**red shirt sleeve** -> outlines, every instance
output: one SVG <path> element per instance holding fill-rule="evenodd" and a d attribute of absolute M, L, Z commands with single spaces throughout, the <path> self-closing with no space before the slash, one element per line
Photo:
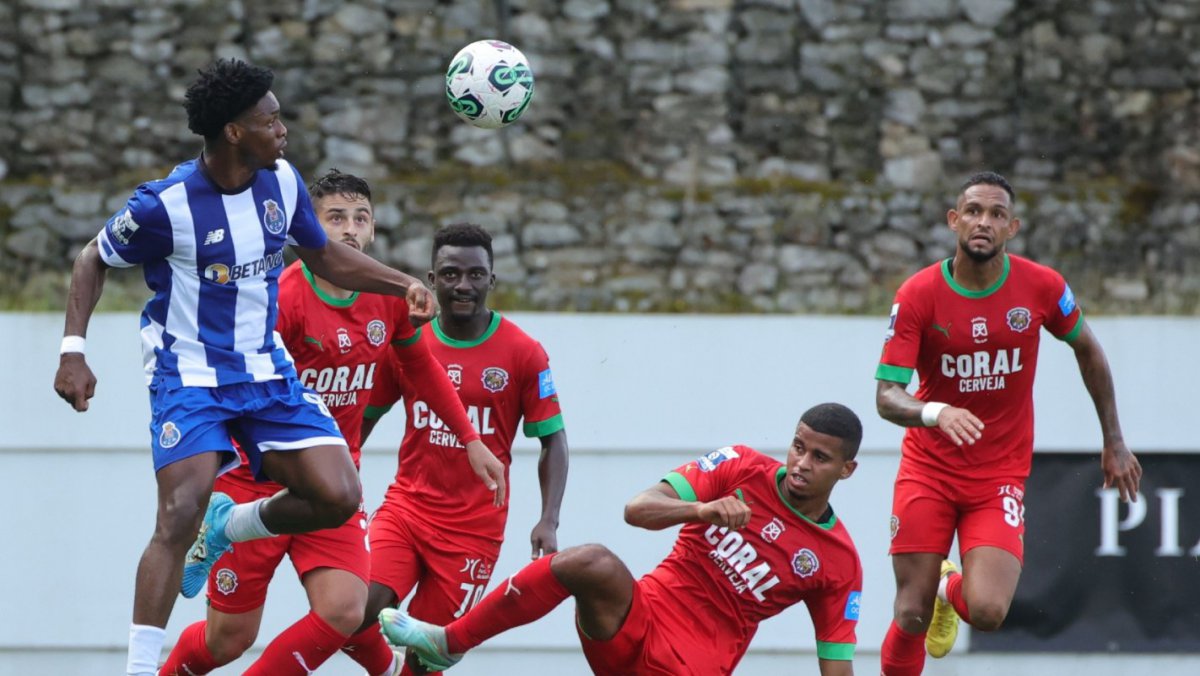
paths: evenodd
<path fill-rule="evenodd" d="M 921 343 L 922 327 L 927 324 L 924 318 L 925 308 L 916 299 L 918 294 L 912 292 L 911 285 L 906 283 L 898 290 L 892 307 L 879 366 L 876 373 L 876 379 L 899 382 L 908 385 L 916 368 Z"/>
<path fill-rule="evenodd" d="M 727 446 L 711 452 L 670 472 L 663 480 L 670 484 L 682 499 L 694 502 L 708 502 L 727 495 L 730 486 L 736 483 L 738 473 L 745 463 L 750 462 L 749 454 L 753 451 L 743 446 Z"/>
<path fill-rule="evenodd" d="M 1074 339 L 1082 327 L 1082 312 L 1069 285 L 1061 275 L 1052 269 L 1044 268 L 1046 277 L 1045 282 L 1045 328 L 1055 337 L 1069 341 Z"/>
<path fill-rule="evenodd" d="M 364 413 L 365 418 L 377 419 L 390 410 L 394 404 L 402 398 L 403 394 L 401 375 L 397 357 L 393 350 L 384 352 L 378 361 L 367 407 Z"/>
<path fill-rule="evenodd" d="M 526 352 L 521 395 L 522 414 L 524 418 L 523 431 L 526 437 L 545 437 L 564 429 L 559 399 L 546 351 L 539 343 L 534 343 Z"/>
<path fill-rule="evenodd" d="M 848 576 L 838 585 L 832 586 L 818 594 L 806 598 L 805 603 L 813 623 L 815 635 L 818 645 L 818 656 L 826 659 L 851 659 L 853 655 L 852 649 L 856 642 L 856 629 L 860 611 L 862 583 L 862 565 L 856 565 L 854 575 Z"/>
<path fill-rule="evenodd" d="M 424 342 L 419 340 L 414 340 L 407 344 L 393 343 L 393 347 L 404 376 L 413 387 L 419 389 L 422 397 L 437 416 L 447 423 L 452 431 L 464 445 L 472 441 L 480 440 L 480 436 L 471 423 L 459 397 L 448 377 L 444 367 L 437 360 Z"/>

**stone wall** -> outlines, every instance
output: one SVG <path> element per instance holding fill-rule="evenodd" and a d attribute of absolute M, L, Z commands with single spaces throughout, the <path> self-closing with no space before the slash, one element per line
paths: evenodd
<path fill-rule="evenodd" d="M 1016 184 L 1024 227 L 1012 249 L 1059 268 L 1094 312 L 1200 312 L 1200 4 L 1191 0 L 963 0 L 400 0 L 233 2 L 201 0 L 13 0 L 0 10 L 0 237 L 4 306 L 59 305 L 70 258 L 140 181 L 156 178 L 200 148 L 183 121 L 182 91 L 196 70 L 217 56 L 238 56 L 274 68 L 289 130 L 289 156 L 309 178 L 333 165 L 373 180 L 380 228 L 375 254 L 417 272 L 428 267 L 428 235 L 440 223 L 473 219 L 495 232 L 503 306 L 540 309 L 709 311 L 878 312 L 904 276 L 953 250 L 943 217 L 963 176 L 980 168 L 997 168 Z M 504 37 L 527 53 L 537 77 L 535 100 L 521 122 L 499 133 L 473 129 L 453 117 L 442 96 L 444 68 L 459 46 L 483 37 Z M 117 274 L 109 294 L 134 306 L 144 293 L 137 278 Z"/>

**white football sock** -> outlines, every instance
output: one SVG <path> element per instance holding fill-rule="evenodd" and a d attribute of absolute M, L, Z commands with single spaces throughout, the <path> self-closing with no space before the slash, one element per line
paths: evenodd
<path fill-rule="evenodd" d="M 159 657 L 165 641 L 166 629 L 147 625 L 130 624 L 130 629 L 126 672 L 127 676 L 155 676 L 158 669 Z"/>
<path fill-rule="evenodd" d="M 264 524 L 260 515 L 261 504 L 268 498 L 261 498 L 250 503 L 238 504 L 233 507 L 225 529 L 226 537 L 233 542 L 238 542 L 276 536 Z"/>
<path fill-rule="evenodd" d="M 944 575 L 940 580 L 938 585 L 937 594 L 938 598 L 944 602 L 949 602 L 947 594 L 948 582 L 950 575 Z"/>

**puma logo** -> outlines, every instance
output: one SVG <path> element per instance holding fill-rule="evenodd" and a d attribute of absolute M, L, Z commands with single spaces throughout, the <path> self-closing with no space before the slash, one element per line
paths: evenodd
<path fill-rule="evenodd" d="M 518 595 L 521 595 L 521 591 L 513 584 L 513 578 L 514 576 L 510 576 L 507 580 L 505 594 L 505 596 L 508 596 L 510 592 L 514 592 Z"/>
<path fill-rule="evenodd" d="M 949 324 L 944 328 L 937 323 L 935 321 L 932 325 L 933 329 L 940 332 L 949 340 L 949 334 L 948 330 Z"/>

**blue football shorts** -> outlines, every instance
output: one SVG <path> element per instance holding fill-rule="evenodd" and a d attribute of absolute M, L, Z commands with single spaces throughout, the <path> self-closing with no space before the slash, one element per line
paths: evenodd
<path fill-rule="evenodd" d="M 261 458 L 263 452 L 300 450 L 323 445 L 347 446 L 340 430 L 320 396 L 302 385 L 296 378 L 211 387 L 181 387 L 173 389 L 152 385 L 150 389 L 151 413 L 150 431 L 155 471 L 182 459 L 205 452 L 219 452 L 222 456 L 221 474 L 241 464 L 233 440 L 245 451 L 255 476 L 261 478 Z"/>

